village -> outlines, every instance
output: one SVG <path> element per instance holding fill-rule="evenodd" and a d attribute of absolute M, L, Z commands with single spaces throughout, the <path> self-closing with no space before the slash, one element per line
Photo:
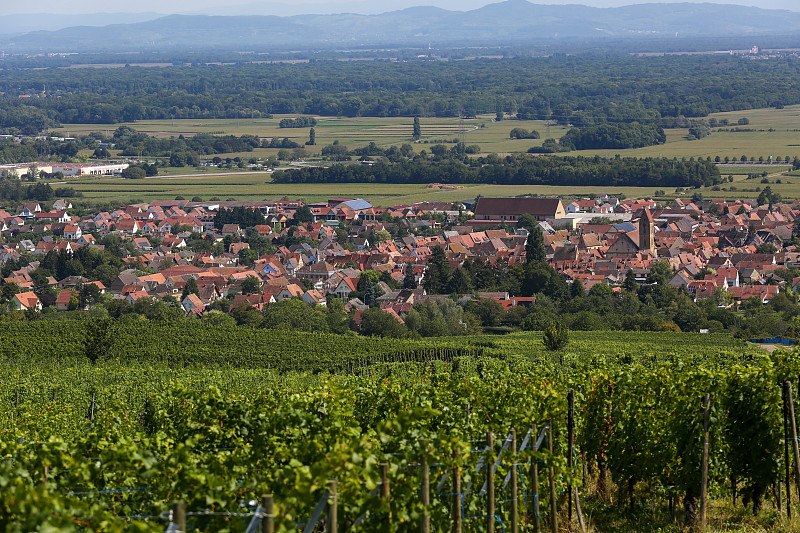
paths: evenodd
<path fill-rule="evenodd" d="M 5 239 L 0 256 L 2 263 L 27 259 L 28 265 L 10 272 L 3 282 L 15 288 L 11 305 L 18 310 L 40 310 L 50 304 L 57 312 L 75 308 L 78 290 L 92 284 L 106 297 L 134 303 L 143 298 L 177 298 L 187 314 L 201 317 L 210 304 L 224 298 L 262 310 L 272 303 L 295 297 L 311 304 L 324 305 L 333 297 L 359 312 L 376 305 L 400 320 L 414 303 L 447 296 L 425 294 L 426 265 L 435 247 L 441 247 L 451 270 L 475 259 L 512 266 L 525 261 L 528 230 L 518 226 L 521 217 L 531 216 L 542 231 L 548 262 L 571 283 L 579 279 L 587 293 L 595 284 L 621 285 L 630 271 L 638 283 L 645 283 L 653 263 L 666 260 L 673 274 L 669 285 L 685 288 L 696 301 L 724 291 L 734 306 L 754 296 L 766 304 L 788 283 L 793 290 L 800 279 L 787 280 L 775 271 L 800 265 L 800 252 L 790 245 L 799 203 L 758 206 L 754 202 L 692 201 L 678 199 L 664 207 L 651 200 L 624 200 L 605 196 L 564 203 L 558 198 L 486 198 L 454 204 L 431 202 L 377 209 L 363 199 L 337 198 L 305 206 L 301 201 L 225 202 L 156 201 L 80 218 L 70 216 L 71 203 L 59 199 L 51 205 L 25 204 L 13 214 L 0 210 L 0 228 Z M 124 267 L 110 284 L 78 275 L 46 280 L 56 300 L 43 302 L 31 276 L 48 252 L 72 254 L 82 247 L 104 248 L 99 240 L 116 235 L 124 244 Z M 258 211 L 265 222 L 248 228 L 233 223 L 215 227 L 217 214 L 236 209 Z M 368 304 L 350 294 L 356 292 L 361 274 L 369 270 L 381 274 L 380 296 Z M 274 253 L 259 256 L 251 251 L 248 236 L 271 240 L 291 236 L 303 243 L 277 246 Z M 530 305 L 534 298 L 496 292 L 473 295 L 498 301 L 506 310 L 518 305 Z M 188 244 L 192 234 L 204 234 L 222 253 L 192 251 Z M 307 222 L 296 222 L 300 212 L 311 215 Z M 393 239 L 389 229 L 398 236 L 397 227 L 406 235 Z"/>

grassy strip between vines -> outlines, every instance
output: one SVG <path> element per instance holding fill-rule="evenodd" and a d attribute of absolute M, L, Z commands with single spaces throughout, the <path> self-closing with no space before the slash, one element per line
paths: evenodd
<path fill-rule="evenodd" d="M 692 524 L 700 492 L 700 460 L 703 448 L 703 396 L 710 393 L 709 529 L 796 531 L 798 495 L 792 492 L 794 521 L 783 520 L 774 509 L 774 486 L 784 472 L 781 382 L 800 377 L 800 356 L 780 351 L 769 354 L 722 335 L 575 333 L 562 351 L 546 352 L 537 334 L 404 342 L 280 332 L 249 332 L 256 340 L 213 329 L 179 332 L 129 325 L 115 332 L 114 341 L 91 365 L 81 350 L 84 335 L 98 336 L 80 324 L 60 324 L 59 329 L 36 331 L 33 323 L 8 326 L 0 337 L 0 523 L 6 531 L 54 530 L 163 531 L 167 524 L 159 517 L 173 500 L 186 500 L 187 510 L 220 513 L 189 516 L 195 531 L 245 531 L 249 502 L 266 493 L 275 495 L 277 531 L 292 531 L 307 520 L 329 479 L 338 479 L 340 531 L 418 531 L 423 508 L 420 502 L 420 462 L 424 457 L 431 467 L 431 531 L 450 530 L 451 478 L 440 484 L 443 474 L 458 466 L 462 474 L 464 531 L 485 531 L 482 459 L 495 460 L 512 429 L 520 442 L 534 425 L 553 424 L 554 450 L 523 448 L 518 455 L 499 455 L 496 479 L 497 516 L 508 528 L 513 502 L 518 504 L 522 523 L 535 520 L 529 462 L 539 468 L 539 510 L 545 532 L 551 504 L 547 477 L 552 466 L 560 524 L 566 529 L 566 484 L 578 486 L 593 531 L 675 531 Z M 567 467 L 566 391 L 575 390 L 575 467 Z M 389 463 L 391 504 L 368 493 L 380 483 L 380 463 Z M 519 464 L 520 492 L 516 499 L 502 481 Z M 187 346 L 213 341 L 210 349 L 198 358 Z M 496 434 L 494 448 L 484 450 L 484 433 Z M 731 502 L 734 485 L 739 498 L 735 507 Z M 326 363 L 339 373 L 325 372 Z"/>

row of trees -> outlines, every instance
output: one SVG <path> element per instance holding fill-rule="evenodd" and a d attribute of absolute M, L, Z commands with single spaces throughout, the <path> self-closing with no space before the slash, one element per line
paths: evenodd
<path fill-rule="evenodd" d="M 63 198 L 74 197 L 82 193 L 78 193 L 71 187 L 59 187 L 53 188 L 49 183 L 39 182 L 33 184 L 25 185 L 18 179 L 14 178 L 8 178 L 6 179 L 0 179 L 0 199 L 13 203 L 24 201 L 51 201 L 57 198 Z"/>
<path fill-rule="evenodd" d="M 303 128 L 315 126 L 317 122 L 316 118 L 312 117 L 298 117 L 294 119 L 284 118 L 279 123 L 279 128 Z"/>
<path fill-rule="evenodd" d="M 203 155 L 253 151 L 254 148 L 261 147 L 262 143 L 258 136 L 251 135 L 244 135 L 240 136 L 228 135 L 221 136 L 206 134 L 200 134 L 188 137 L 181 135 L 177 137 L 161 138 L 152 136 L 139 132 L 127 126 L 121 126 L 115 131 L 113 139 L 116 148 L 121 150 L 120 155 L 131 156 L 164 157 L 176 152 L 192 152 Z"/>
<path fill-rule="evenodd" d="M 516 185 L 564 185 L 686 187 L 719 184 L 721 180 L 719 170 L 708 161 L 680 161 L 662 158 L 644 158 L 558 157 L 509 156 L 503 159 L 493 156 L 459 160 L 450 159 L 459 154 L 449 154 L 446 149 L 438 161 L 403 161 L 393 164 L 382 164 L 366 167 L 357 165 L 337 164 L 324 168 L 307 168 L 278 171 L 273 174 L 273 182 L 281 183 L 427 183 L 433 180 L 448 183 L 482 183 Z"/>

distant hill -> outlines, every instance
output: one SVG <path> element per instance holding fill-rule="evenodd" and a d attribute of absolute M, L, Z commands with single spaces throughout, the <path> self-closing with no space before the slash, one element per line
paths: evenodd
<path fill-rule="evenodd" d="M 11 37 L 0 37 L 0 44 L 5 50 L 82 51 L 124 51 L 181 48 L 201 49 L 218 48 L 241 50 L 264 49 L 288 49 L 342 46 L 465 45 L 507 45 L 577 40 L 688 37 L 781 35 L 800 34 L 800 13 L 721 4 L 643 4 L 614 8 L 597 8 L 580 5 L 540 5 L 521 0 L 509 0 L 468 11 L 453 11 L 432 7 L 415 7 L 375 15 L 349 14 L 298 15 L 289 17 L 271 16 L 236 16 L 172 15 L 150 20 L 88 28 L 84 25 L 53 31 L 37 31 Z"/>
<path fill-rule="evenodd" d="M 39 30 L 53 31 L 76 26 L 105 26 L 117 23 L 124 23 L 128 24 L 141 22 L 163 17 L 163 13 L 96 13 L 92 14 L 26 14 L 0 15 L 0 35 L 17 35 Z"/>

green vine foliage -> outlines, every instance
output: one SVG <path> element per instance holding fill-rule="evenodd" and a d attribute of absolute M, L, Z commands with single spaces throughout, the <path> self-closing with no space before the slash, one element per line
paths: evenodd
<path fill-rule="evenodd" d="M 261 341 L 278 339 L 285 344 L 264 346 L 262 353 L 246 340 L 238 353 L 222 341 L 223 331 L 198 332 L 230 350 L 230 364 L 204 364 L 206 354 L 190 367 L 186 353 L 167 361 L 128 346 L 158 346 L 155 339 L 130 340 L 138 330 L 121 325 L 113 356 L 99 357 L 94 366 L 85 359 L 82 343 L 64 344 L 64 355 L 45 355 L 45 335 L 32 336 L 30 359 L 3 351 L 0 369 L 0 527 L 9 531 L 55 530 L 164 531 L 162 514 L 174 500 L 185 500 L 188 510 L 221 513 L 189 517 L 195 531 L 243 532 L 250 503 L 266 492 L 275 496 L 278 531 L 292 531 L 310 515 L 330 479 L 338 480 L 340 528 L 350 531 L 406 531 L 417 528 L 423 509 L 420 502 L 421 459 L 431 466 L 433 531 L 449 529 L 451 478 L 446 478 L 440 495 L 434 490 L 455 465 L 462 469 L 462 487 L 473 487 L 463 500 L 466 517 L 484 515 L 485 500 L 477 495 L 486 471 L 475 473 L 484 451 L 486 431 L 497 436 L 489 460 L 499 454 L 508 433 L 516 430 L 519 445 L 531 426 L 554 425 L 555 453 L 525 449 L 514 462 L 503 456 L 497 470 L 498 486 L 515 463 L 526 473 L 528 461 L 540 461 L 540 482 L 547 467 L 554 466 L 557 484 L 581 485 L 580 459 L 570 471 L 566 461 L 566 391 L 575 390 L 577 458 L 584 458 L 591 473 L 605 472 L 627 495 L 625 506 L 671 497 L 690 503 L 698 497 L 703 440 L 703 397 L 711 395 L 709 454 L 710 491 L 720 493 L 733 476 L 756 511 L 767 487 L 777 479 L 783 444 L 780 382 L 800 375 L 800 357 L 790 352 L 761 353 L 715 336 L 653 335 L 610 341 L 598 333 L 579 337 L 558 355 L 542 349 L 540 334 L 511 335 L 500 339 L 442 339 L 441 344 L 358 339 L 329 346 L 323 362 L 312 358 L 325 347 L 314 346 L 310 336 L 255 332 Z M 345 373 L 280 371 L 257 366 L 249 359 L 279 361 L 279 354 L 300 368 L 355 359 L 366 353 L 392 354 L 395 349 L 443 354 L 466 346 L 485 355 L 458 355 L 445 359 L 374 362 Z M 391 504 L 369 493 L 380 485 L 380 463 L 389 464 Z M 498 488 L 498 515 L 507 523 L 511 506 Z M 13 325 L 0 336 L 21 347 Z M 550 502 L 542 482 L 539 509 L 544 512 Z M 87 416 L 94 391 L 94 420 Z M 523 515 L 532 513 L 529 500 L 524 500 Z M 531 491 L 523 475 L 521 490 Z"/>
<path fill-rule="evenodd" d="M 772 368 L 767 367 L 752 370 L 736 369 L 727 379 L 727 388 L 723 403 L 725 417 L 723 433 L 727 444 L 727 465 L 733 478 L 744 482 L 743 497 L 745 503 L 752 502 L 754 514 L 760 509 L 764 493 L 778 477 L 780 455 L 782 448 L 782 425 L 781 406 L 782 398 L 781 389 Z"/>

